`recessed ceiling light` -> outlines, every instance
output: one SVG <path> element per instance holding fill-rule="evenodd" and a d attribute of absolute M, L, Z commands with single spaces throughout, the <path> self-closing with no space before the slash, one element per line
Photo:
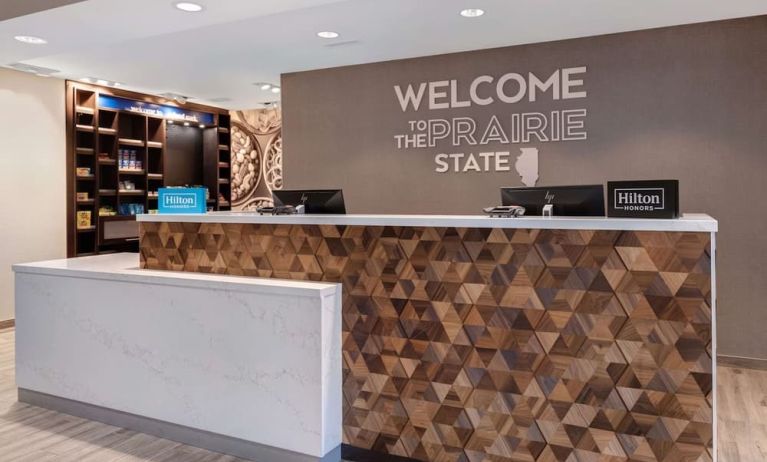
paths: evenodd
<path fill-rule="evenodd" d="M 205 8 L 201 5 L 196 3 L 190 2 L 177 2 L 173 5 L 178 9 L 185 12 L 200 12 Z"/>
<path fill-rule="evenodd" d="M 16 40 L 23 43 L 37 45 L 42 45 L 47 43 L 47 40 L 34 36 L 30 36 L 18 35 L 13 38 Z"/>
<path fill-rule="evenodd" d="M 199 128 L 203 129 L 207 127 L 203 124 L 201 124 L 200 123 Z"/>
<path fill-rule="evenodd" d="M 475 8 L 467 8 L 469 9 L 465 9 L 460 12 L 461 16 L 469 18 L 473 18 L 478 17 L 484 15 L 485 11 L 481 9 Z"/>
<path fill-rule="evenodd" d="M 271 91 L 274 93 L 280 93 L 281 90 L 280 87 L 274 86 L 276 87 L 271 88 Z"/>
<path fill-rule="evenodd" d="M 340 35 L 336 32 L 332 31 L 322 31 L 317 33 L 317 36 L 321 38 L 328 39 L 332 39 L 340 37 L 338 36 Z"/>
<path fill-rule="evenodd" d="M 117 87 L 123 85 L 122 83 L 105 79 L 92 77 L 85 77 L 78 79 L 81 81 L 87 83 L 102 85 L 102 86 Z"/>
<path fill-rule="evenodd" d="M 190 123 L 188 122 L 184 122 L 184 126 L 189 127 L 190 125 Z"/>
<path fill-rule="evenodd" d="M 265 83 L 266 84 L 261 84 L 260 89 L 266 91 L 264 90 L 269 90 L 272 86 L 271 84 Z"/>

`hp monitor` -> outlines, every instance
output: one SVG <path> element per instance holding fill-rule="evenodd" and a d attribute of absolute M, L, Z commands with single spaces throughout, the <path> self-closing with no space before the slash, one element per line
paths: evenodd
<path fill-rule="evenodd" d="M 580 185 L 578 186 L 569 186 L 501 188 L 502 205 L 518 205 L 526 208 L 525 216 L 542 215 L 543 205 L 553 204 L 553 216 L 605 216 L 605 201 L 603 185 Z"/>
<path fill-rule="evenodd" d="M 304 213 L 309 214 L 344 214 L 346 213 L 344 200 L 342 190 L 337 189 L 335 190 L 276 190 L 272 191 L 273 198 L 275 207 L 282 206 L 304 206 Z"/>

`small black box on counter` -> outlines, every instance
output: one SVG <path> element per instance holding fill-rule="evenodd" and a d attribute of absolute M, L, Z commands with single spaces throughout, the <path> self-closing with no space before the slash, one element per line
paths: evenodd
<path fill-rule="evenodd" d="M 641 180 L 639 181 L 611 181 L 607 183 L 608 203 L 607 213 L 608 217 L 655 218 L 679 218 L 679 180 Z"/>

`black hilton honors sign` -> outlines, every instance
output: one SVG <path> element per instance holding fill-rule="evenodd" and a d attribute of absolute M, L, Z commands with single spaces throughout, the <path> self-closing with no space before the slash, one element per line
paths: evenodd
<path fill-rule="evenodd" d="M 656 218 L 675 218 L 679 217 L 678 180 L 645 180 L 643 181 L 612 181 L 607 183 L 608 195 L 608 208 L 607 213 L 609 217 Z"/>

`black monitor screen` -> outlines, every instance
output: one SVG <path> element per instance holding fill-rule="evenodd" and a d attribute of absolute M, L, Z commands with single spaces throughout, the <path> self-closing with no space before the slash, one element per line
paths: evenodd
<path fill-rule="evenodd" d="M 345 205 L 342 190 L 273 190 L 272 194 L 275 206 L 294 206 L 304 205 L 305 208 L 304 213 L 311 214 L 346 214 Z"/>
<path fill-rule="evenodd" d="M 565 186 L 518 188 L 501 188 L 502 205 L 517 205 L 525 207 L 525 215 L 542 215 L 542 207 L 547 204 L 553 204 L 553 216 L 605 216 L 604 185 L 583 185 L 581 186 Z"/>

